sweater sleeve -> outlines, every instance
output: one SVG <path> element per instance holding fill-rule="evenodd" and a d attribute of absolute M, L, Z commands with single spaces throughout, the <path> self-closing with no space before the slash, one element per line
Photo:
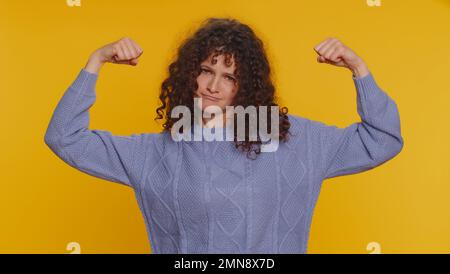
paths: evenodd
<path fill-rule="evenodd" d="M 75 80 L 66 91 L 59 102 L 52 116 L 45 135 L 44 141 L 58 157 L 71 166 L 90 175 L 110 181 L 123 184 L 134 188 L 134 183 L 138 181 L 144 164 L 144 147 L 147 134 L 133 134 L 129 136 L 113 136 L 109 131 L 88 129 L 89 123 L 89 109 L 94 103 L 96 98 L 95 89 L 98 75 L 82 69 Z"/>
<path fill-rule="evenodd" d="M 402 150 L 404 142 L 401 134 L 399 114 L 396 103 L 378 86 L 371 72 L 362 78 L 352 76 L 353 81 L 357 91 L 357 111 L 361 119 L 361 122 L 356 122 L 344 128 L 341 128 L 315 121 L 312 122 L 315 127 L 316 132 L 319 132 L 319 139 L 323 147 L 320 154 L 325 158 L 320 161 L 323 165 L 322 174 L 323 179 L 362 172 L 373 168 L 380 165 L 394 157 Z"/>

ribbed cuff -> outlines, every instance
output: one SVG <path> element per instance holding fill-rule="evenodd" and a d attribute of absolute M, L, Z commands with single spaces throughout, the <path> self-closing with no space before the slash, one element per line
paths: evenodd
<path fill-rule="evenodd" d="M 362 91 L 367 95 L 371 94 L 378 91 L 380 89 L 374 78 L 373 74 L 370 71 L 369 74 L 365 76 L 360 78 L 358 77 L 352 76 L 355 86 L 358 91 Z"/>
<path fill-rule="evenodd" d="M 82 68 L 72 85 L 72 87 L 78 90 L 87 89 L 94 89 L 98 78 L 98 74 L 91 73 Z"/>

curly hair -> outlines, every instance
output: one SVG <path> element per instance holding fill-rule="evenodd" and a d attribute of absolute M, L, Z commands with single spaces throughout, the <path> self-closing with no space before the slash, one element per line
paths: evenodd
<path fill-rule="evenodd" d="M 162 83 L 159 97 L 161 104 L 156 110 L 157 116 L 154 120 L 165 119 L 163 132 L 169 131 L 179 118 L 170 117 L 171 110 L 180 104 L 189 107 L 192 114 L 194 107 L 194 92 L 199 88 L 196 80 L 201 71 L 200 64 L 212 55 L 213 63 L 216 56 L 224 54 L 226 66 L 230 66 L 230 59 L 232 55 L 236 65 L 236 75 L 238 83 L 238 90 L 233 102 L 233 106 L 241 106 L 245 108 L 249 106 L 267 106 L 267 117 L 270 117 L 271 106 L 278 106 L 274 101 L 275 89 L 270 76 L 270 65 L 264 49 L 263 43 L 255 34 L 249 26 L 231 18 L 209 18 L 204 21 L 199 29 L 190 37 L 184 40 L 177 50 L 177 58 L 168 67 L 168 76 Z M 245 141 L 237 141 L 235 130 L 234 144 L 237 149 L 247 153 L 247 157 L 254 159 L 261 153 L 261 147 L 262 143 L 260 137 L 255 141 L 248 138 L 249 125 L 246 120 Z M 287 107 L 279 108 L 279 141 L 287 142 L 290 125 Z M 270 118 L 266 128 L 270 129 Z"/>

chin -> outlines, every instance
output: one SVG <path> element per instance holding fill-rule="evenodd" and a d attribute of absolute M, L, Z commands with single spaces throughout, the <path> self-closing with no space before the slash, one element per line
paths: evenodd
<path fill-rule="evenodd" d="M 202 105 L 202 109 L 204 112 L 206 108 L 211 106 L 215 106 L 220 108 L 223 109 L 223 107 L 219 104 L 218 104 L 211 102 L 206 102 L 206 100 L 203 100 Z"/>
<path fill-rule="evenodd" d="M 209 106 L 219 106 L 220 108 L 221 104 L 221 103 L 217 101 L 213 101 L 206 98 L 204 98 L 198 97 L 202 99 L 202 107 L 203 109 Z"/>

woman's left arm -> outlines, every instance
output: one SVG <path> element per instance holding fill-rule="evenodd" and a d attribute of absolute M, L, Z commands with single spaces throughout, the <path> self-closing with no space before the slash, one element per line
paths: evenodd
<path fill-rule="evenodd" d="M 324 41 L 314 48 L 319 55 L 317 61 L 321 63 L 326 63 L 337 66 L 345 67 L 351 70 L 353 74 L 353 79 L 357 92 L 357 111 L 362 120 L 343 128 L 330 126 L 320 122 L 313 122 L 313 126 L 320 134 L 319 138 L 324 147 L 323 162 L 323 179 L 361 172 L 377 166 L 392 158 L 402 150 L 404 142 L 401 134 L 399 114 L 396 103 L 378 86 L 372 74 L 362 59 L 337 39 L 332 38 Z"/>

